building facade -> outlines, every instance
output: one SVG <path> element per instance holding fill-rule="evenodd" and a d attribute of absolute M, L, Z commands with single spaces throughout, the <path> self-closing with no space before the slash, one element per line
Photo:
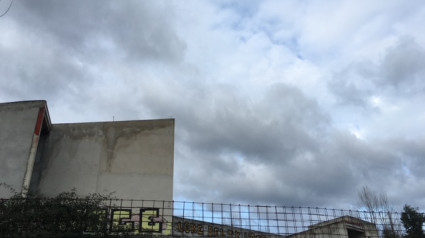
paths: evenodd
<path fill-rule="evenodd" d="M 369 222 L 350 216 L 343 216 L 334 219 L 318 223 L 314 225 L 310 226 L 308 230 L 288 236 L 288 238 L 380 238 L 379 233 L 376 224 Z"/>
<path fill-rule="evenodd" d="M 156 200 L 173 201 L 174 135 L 174 119 L 107 122 L 73 123 L 65 124 L 52 124 L 46 101 L 23 101 L 23 102 L 0 103 L 0 171 L 3 188 L 0 188 L 0 197 L 5 198 L 9 197 L 15 193 L 20 193 L 24 195 L 29 192 L 51 196 L 74 189 L 80 195 L 95 193 L 106 195 L 112 193 L 114 197 L 125 199 Z M 12 187 L 12 191 L 4 186 Z"/>

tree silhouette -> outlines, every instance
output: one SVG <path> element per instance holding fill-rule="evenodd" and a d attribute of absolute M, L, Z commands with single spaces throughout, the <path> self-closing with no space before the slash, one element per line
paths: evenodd
<path fill-rule="evenodd" d="M 425 235 L 423 231 L 423 223 L 425 222 L 425 218 L 424 214 L 420 213 L 419 213 L 417 208 L 414 208 L 408 205 L 404 205 L 403 211 L 401 215 L 401 220 L 405 228 L 407 233 L 406 238 L 425 238 Z"/>

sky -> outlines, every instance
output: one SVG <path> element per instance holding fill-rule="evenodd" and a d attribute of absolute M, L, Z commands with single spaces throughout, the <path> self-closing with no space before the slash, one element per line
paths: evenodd
<path fill-rule="evenodd" d="M 425 2 L 421 0 L 269 0 L 260 1 L 156 0 L 130 0 L 126 1 L 98 0 L 86 1 L 24 0 L 14 1 L 7 12 L 11 0 L 0 0 L 0 26 L 0 102 L 47 99 L 52 123 L 62 123 L 175 118 L 174 200 L 261 205 L 265 204 L 353 209 L 360 206 L 358 193 L 364 185 L 377 193 L 386 194 L 391 204 L 400 211 L 404 204 L 425 209 Z"/>

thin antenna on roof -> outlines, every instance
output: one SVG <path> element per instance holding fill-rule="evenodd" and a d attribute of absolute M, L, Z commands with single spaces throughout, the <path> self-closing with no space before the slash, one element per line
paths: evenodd
<path fill-rule="evenodd" d="M 114 121 L 114 115 L 113 117 L 113 123 Z"/>

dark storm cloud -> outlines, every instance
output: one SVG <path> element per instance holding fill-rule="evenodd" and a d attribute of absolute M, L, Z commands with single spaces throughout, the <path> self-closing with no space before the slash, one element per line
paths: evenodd
<path fill-rule="evenodd" d="M 422 177 L 421 175 L 425 169 L 425 163 L 423 163 L 423 158 L 425 158 L 425 149 L 423 145 L 425 138 L 419 138 L 414 140 L 408 139 L 396 138 L 398 139 L 393 139 L 386 142 L 388 147 L 388 148 L 392 148 L 396 151 L 401 154 L 403 166 L 400 166 L 400 168 L 404 168 L 404 172 L 408 175 L 412 175 Z"/>
<path fill-rule="evenodd" d="M 186 145 L 177 149 L 180 160 L 177 188 L 187 198 L 195 197 L 202 200 L 220 200 L 251 203 L 264 203 L 310 205 L 326 205 L 330 196 L 338 197 L 350 192 L 359 185 L 354 176 L 360 171 L 363 157 L 359 157 L 356 152 L 370 153 L 367 159 L 379 155 L 366 145 L 353 148 L 355 143 L 362 144 L 353 136 L 328 136 L 332 130 L 328 116 L 322 112 L 316 102 L 303 95 L 298 89 L 281 84 L 272 86 L 266 93 L 264 98 L 258 101 L 247 101 L 228 88 L 214 88 L 210 93 L 211 98 L 200 98 L 194 103 L 184 104 L 173 110 L 173 102 L 178 102 L 177 95 L 166 95 L 158 104 L 151 106 L 158 111 L 170 111 L 179 118 L 183 118 L 178 123 L 177 142 Z M 179 108 L 185 108 L 183 116 L 179 113 Z M 357 159 L 359 164 L 349 164 Z M 152 104 L 156 100 L 146 99 Z"/>
<path fill-rule="evenodd" d="M 352 185 L 350 170 L 345 164 L 343 157 L 336 161 L 330 156 L 328 143 L 334 139 L 326 136 L 331 128 L 329 118 L 320 108 L 315 101 L 305 96 L 299 89 L 282 84 L 274 84 L 266 91 L 263 98 L 256 101 L 246 100 L 232 87 L 209 87 L 208 97 L 200 96 L 193 101 L 182 99 L 188 95 L 181 94 L 179 87 L 173 87 L 174 93 L 161 95 L 151 94 L 144 99 L 144 104 L 150 104 L 154 114 L 162 114 L 166 111 L 180 119 L 177 123 L 176 143 L 185 146 L 177 146 L 176 154 L 180 159 L 177 165 L 178 172 L 176 186 L 178 191 L 188 199 L 193 198 L 210 201 L 219 200 L 255 203 L 269 203 L 304 204 L 317 202 L 317 198 L 327 193 L 337 194 L 336 183 L 340 186 L 347 184 Z M 325 204 L 324 200 L 319 204 Z"/>
<path fill-rule="evenodd" d="M 248 177 L 235 175 L 234 171 L 231 176 L 224 177 L 218 176 L 215 180 L 208 176 L 208 181 L 213 184 L 203 184 L 207 191 L 220 191 L 225 200 L 238 201 L 243 201 L 247 203 L 263 203 L 286 204 L 308 206 L 322 206 L 345 207 L 349 204 L 355 204 L 357 200 L 357 192 L 364 184 L 378 184 L 386 189 L 390 189 L 393 181 L 388 176 L 397 174 L 401 164 L 399 159 L 393 154 L 377 144 L 366 143 L 349 134 L 340 132 L 334 134 L 327 139 L 315 138 L 322 150 L 309 152 L 302 143 L 298 145 L 299 150 L 305 152 L 283 160 L 278 160 L 273 163 L 267 163 L 260 165 L 254 163 L 250 164 L 253 169 L 252 174 L 247 173 Z M 247 166 L 232 168 L 237 172 L 240 168 L 242 174 Z M 279 158 L 281 154 L 276 153 L 275 156 Z M 222 168 L 216 167 L 213 172 Z"/>
<path fill-rule="evenodd" d="M 423 146 L 425 140 L 424 136 L 419 138 L 395 138 L 387 140 L 382 143 L 390 151 L 394 154 L 397 154 L 399 159 L 399 163 L 397 167 L 397 171 L 391 171 L 387 172 L 394 178 L 382 184 L 386 187 L 383 190 L 391 191 L 394 200 L 401 204 L 415 204 L 418 206 L 423 206 L 424 202 L 425 192 L 422 188 L 425 184 L 425 177 L 423 176 L 425 168 L 425 164 L 423 160 L 425 157 L 425 150 Z"/>
<path fill-rule="evenodd" d="M 417 93 L 425 93 L 425 81 L 423 80 L 425 77 L 425 49 L 418 44 L 412 38 L 403 38 L 399 44 L 388 51 L 388 53 L 383 60 L 381 70 L 381 77 L 378 83 L 384 83 L 391 87 L 398 93 L 402 93 L 406 96 Z"/>
<path fill-rule="evenodd" d="M 425 90 L 425 82 L 423 79 L 425 76 L 425 49 L 416 43 L 412 38 L 402 36 L 397 45 L 388 49 L 384 57 L 377 64 L 372 62 L 364 62 L 352 63 L 340 71 L 334 74 L 333 79 L 329 84 L 330 88 L 343 104 L 354 105 L 367 108 L 370 98 L 375 95 L 384 95 L 402 97 L 410 97 L 414 95 L 422 94 Z"/>
<path fill-rule="evenodd" d="M 172 28 L 172 13 L 169 8 L 160 4 L 147 4 L 146 2 L 132 1 L 127 4 L 119 4 L 113 1 L 42 1 L 18 1 L 8 16 L 7 22 L 2 22 L 8 36 L 7 40 L 0 43 L 1 62 L 0 69 L 6 77 L 13 79 L 13 84 L 3 79 L 0 85 L 6 89 L 7 96 L 18 99 L 29 98 L 46 98 L 53 99 L 53 95 L 69 96 L 78 98 L 78 103 L 89 100 L 87 90 L 95 86 L 94 82 L 104 80 L 101 74 L 107 70 L 108 65 L 128 64 L 133 65 L 137 59 L 139 64 L 144 61 L 157 62 L 172 62 L 183 58 L 184 46 Z M 17 28 L 7 32 L 10 25 Z"/>
<path fill-rule="evenodd" d="M 182 122 L 180 129 L 185 131 L 184 145 L 189 146 L 179 154 L 183 160 L 184 172 L 176 177 L 184 181 L 185 187 L 182 193 L 187 198 L 194 197 L 210 201 L 219 200 L 260 204 L 264 203 L 325 206 L 329 204 L 340 208 L 356 202 L 357 191 L 364 185 L 372 183 L 391 186 L 391 180 L 387 175 L 400 173 L 401 162 L 395 151 L 387 150 L 384 144 L 378 141 L 366 142 L 347 132 L 339 131 L 332 127 L 327 116 L 315 102 L 304 95 L 298 89 L 282 85 L 274 85 L 272 89 L 268 90 L 263 99 L 257 102 L 247 102 L 235 94 L 225 95 L 231 91 L 213 93 L 214 101 L 199 101 L 194 105 L 184 105 L 193 113 Z M 196 110 L 201 110 L 202 117 L 196 117 Z M 215 107 L 208 103 L 220 105 Z"/>
<path fill-rule="evenodd" d="M 193 178 L 185 180 L 191 183 L 187 186 L 193 189 L 184 190 L 185 197 L 196 197 L 200 199 L 209 201 L 220 200 L 253 204 L 259 204 L 270 203 L 286 205 L 325 206 L 331 202 L 335 208 L 344 202 L 349 203 L 354 201 L 344 201 L 344 196 L 353 194 L 353 191 L 357 189 L 358 177 L 347 163 L 350 159 L 345 156 L 338 159 L 325 156 L 333 153 L 322 154 L 318 153 L 306 153 L 290 158 L 277 160 L 272 163 L 266 161 L 263 163 L 244 160 L 240 161 L 241 156 L 224 156 L 220 155 L 203 157 L 203 163 L 197 164 L 197 159 L 190 160 L 188 167 L 190 172 L 178 177 Z M 208 161 L 225 160 L 232 160 L 241 162 L 217 164 L 208 163 Z M 193 152 L 191 158 L 197 158 Z M 199 173 L 199 177 L 191 173 Z M 324 150 L 332 149 L 327 146 Z M 279 158 L 282 154 L 275 154 Z"/>
<path fill-rule="evenodd" d="M 207 153 L 238 153 L 245 156 L 247 160 L 253 160 L 263 162 L 289 158 L 305 150 L 317 150 L 316 137 L 324 134 L 329 122 L 327 116 L 320 111 L 316 102 L 305 97 L 298 89 L 281 84 L 277 84 L 267 91 L 265 97 L 259 101 L 254 102 L 245 100 L 230 87 L 210 88 L 210 94 L 208 98 L 197 98 L 195 102 L 189 101 L 175 109 L 171 107 L 180 100 L 172 97 L 180 97 L 180 95 L 163 95 L 167 98 L 158 99 L 158 95 L 150 95 L 156 100 L 145 98 L 148 102 L 155 103 L 151 108 L 157 112 L 167 111 L 172 115 L 176 115 L 186 119 L 180 122 L 189 135 L 185 140 L 192 147 Z M 180 108 L 184 108 L 184 115 L 180 112 Z"/>
<path fill-rule="evenodd" d="M 174 60 L 181 59 L 184 46 L 172 28 L 172 9 L 160 3 L 149 3 L 145 1 L 128 1 L 126 5 L 113 1 L 66 1 L 62 2 L 42 0 L 43 1 L 24 1 L 18 7 L 25 8 L 25 14 L 16 19 L 35 33 L 46 33 L 69 49 L 94 57 L 96 53 L 108 53 L 108 48 L 117 49 L 116 56 L 125 55 L 139 59 L 152 60 Z"/>

